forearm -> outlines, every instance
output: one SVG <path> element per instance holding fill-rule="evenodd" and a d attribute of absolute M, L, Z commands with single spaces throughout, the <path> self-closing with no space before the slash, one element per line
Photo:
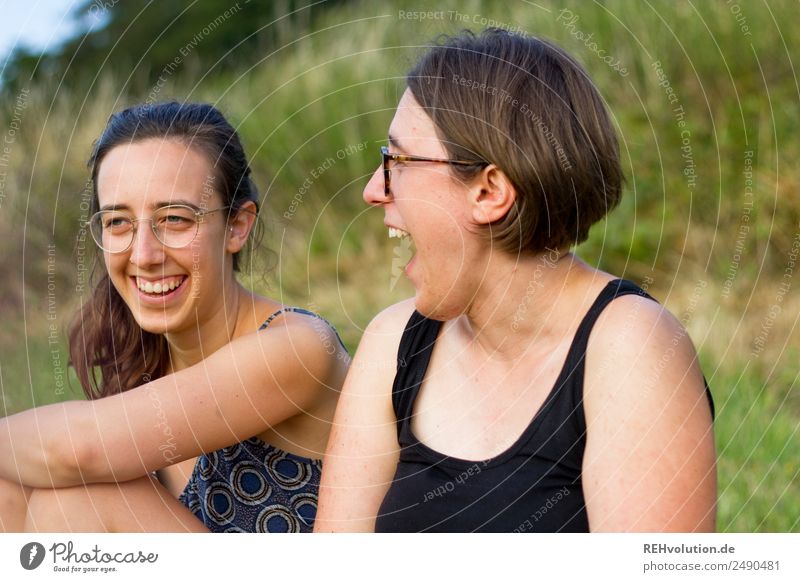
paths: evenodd
<path fill-rule="evenodd" d="M 269 333 L 253 334 L 235 340 L 196 365 L 121 393 L 92 401 L 77 401 L 46 406 L 0 420 L 0 477 L 34 487 L 63 487 L 86 483 L 106 483 L 132 480 L 179 461 L 238 442 L 278 424 L 308 407 L 317 395 L 330 359 L 314 328 L 297 325 L 298 329 L 277 328 Z M 301 355 L 296 346 L 304 346 Z"/>
<path fill-rule="evenodd" d="M 83 483 L 82 469 L 87 469 L 91 458 L 90 435 L 83 428 L 91 404 L 84 402 L 66 402 L 29 410 L 0 420 L 0 477 L 30 487 L 64 487 Z"/>

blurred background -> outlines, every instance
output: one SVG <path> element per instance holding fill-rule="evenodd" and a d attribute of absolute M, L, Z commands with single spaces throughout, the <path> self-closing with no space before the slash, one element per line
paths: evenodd
<path fill-rule="evenodd" d="M 379 310 L 414 293 L 409 284 L 394 274 L 409 250 L 387 237 L 380 210 L 366 208 L 360 193 L 379 161 L 378 151 L 403 88 L 403 76 L 427 43 L 442 33 L 496 26 L 555 40 L 586 66 L 607 101 L 619 130 L 627 185 L 623 202 L 576 252 L 589 263 L 643 285 L 681 319 L 696 344 L 717 405 L 716 440 L 719 459 L 719 530 L 725 532 L 800 532 L 800 393 L 798 389 L 800 257 L 800 82 L 793 63 L 800 63 L 797 2 L 687 2 L 611 0 L 591 2 L 513 1 L 363 2 L 355 0 L 299 1 L 53 0 L 27 3 L 5 2 L 0 30 L 0 238 L 0 311 L 0 416 L 47 403 L 82 397 L 68 366 L 64 332 L 76 308 L 89 293 L 95 246 L 80 228 L 88 210 L 86 159 L 110 114 L 132 104 L 173 99 L 211 102 L 220 108 L 240 131 L 262 195 L 265 242 L 241 274 L 246 285 L 286 303 L 317 309 L 335 323 L 353 353 L 366 324 Z"/>

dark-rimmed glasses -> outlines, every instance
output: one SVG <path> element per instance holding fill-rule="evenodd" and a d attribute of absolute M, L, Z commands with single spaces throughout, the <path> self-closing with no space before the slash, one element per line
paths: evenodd
<path fill-rule="evenodd" d="M 391 153 L 386 146 L 381 146 L 380 149 L 382 156 L 382 160 L 384 180 L 384 186 L 385 196 L 389 196 L 391 192 L 390 185 L 391 172 L 389 165 L 389 161 L 406 162 L 422 162 L 443 163 L 452 165 L 475 166 L 484 166 L 489 164 L 484 161 L 470 161 L 446 159 Z"/>
<path fill-rule="evenodd" d="M 132 246 L 137 228 L 137 222 L 150 221 L 151 229 L 157 240 L 165 246 L 174 249 L 186 247 L 192 243 L 196 237 L 201 223 L 207 215 L 223 210 L 228 210 L 230 206 L 207 210 L 203 210 L 180 204 L 164 206 L 157 209 L 150 218 L 134 219 L 129 213 L 119 210 L 101 210 L 93 215 L 89 222 L 89 227 L 95 243 L 104 251 L 114 254 L 125 252 Z"/>

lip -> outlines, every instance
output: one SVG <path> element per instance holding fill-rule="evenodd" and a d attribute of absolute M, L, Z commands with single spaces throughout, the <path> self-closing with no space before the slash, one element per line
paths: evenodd
<path fill-rule="evenodd" d="M 399 227 L 389 223 L 385 222 L 383 223 L 388 230 L 388 235 L 390 240 L 399 239 L 397 240 L 406 239 L 413 242 L 410 232 L 405 228 Z"/>
<path fill-rule="evenodd" d="M 401 227 L 394 224 L 389 223 L 385 221 L 384 224 L 386 228 L 394 228 L 402 230 L 406 232 L 408 232 L 406 228 Z"/>
<path fill-rule="evenodd" d="M 186 275 L 181 285 L 169 293 L 157 295 L 147 294 L 139 289 L 136 281 L 137 277 L 133 276 L 128 278 L 135 294 L 138 298 L 139 303 L 143 305 L 163 307 L 178 300 L 189 286 L 190 276 Z M 139 279 L 155 281 L 163 280 L 165 277 L 149 279 L 144 277 L 138 277 Z"/>
<path fill-rule="evenodd" d="M 420 293 L 420 284 L 421 282 L 419 269 L 416 265 L 417 261 L 417 255 L 415 254 L 407 264 L 406 264 L 403 271 L 406 279 L 410 282 L 416 293 Z"/>

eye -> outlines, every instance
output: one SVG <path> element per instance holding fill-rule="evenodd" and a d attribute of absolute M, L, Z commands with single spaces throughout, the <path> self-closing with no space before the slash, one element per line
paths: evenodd
<path fill-rule="evenodd" d="M 174 231 L 179 231 L 191 229 L 195 223 L 193 218 L 191 218 L 178 214 L 170 213 L 159 219 L 158 224 L 160 228 L 168 229 Z"/>
<path fill-rule="evenodd" d="M 164 208 L 154 219 L 155 224 L 159 227 L 164 228 L 169 228 L 175 230 L 188 228 L 194 225 L 195 221 L 195 215 L 193 211 L 187 208 Z"/>
<path fill-rule="evenodd" d="M 186 217 L 175 214 L 169 214 L 163 218 L 164 222 L 171 224 L 179 224 L 191 221 Z"/>
<path fill-rule="evenodd" d="M 103 227 L 108 230 L 117 231 L 124 230 L 132 225 L 132 223 L 130 219 L 126 217 L 117 215 L 113 215 L 105 218 L 103 222 Z"/>

